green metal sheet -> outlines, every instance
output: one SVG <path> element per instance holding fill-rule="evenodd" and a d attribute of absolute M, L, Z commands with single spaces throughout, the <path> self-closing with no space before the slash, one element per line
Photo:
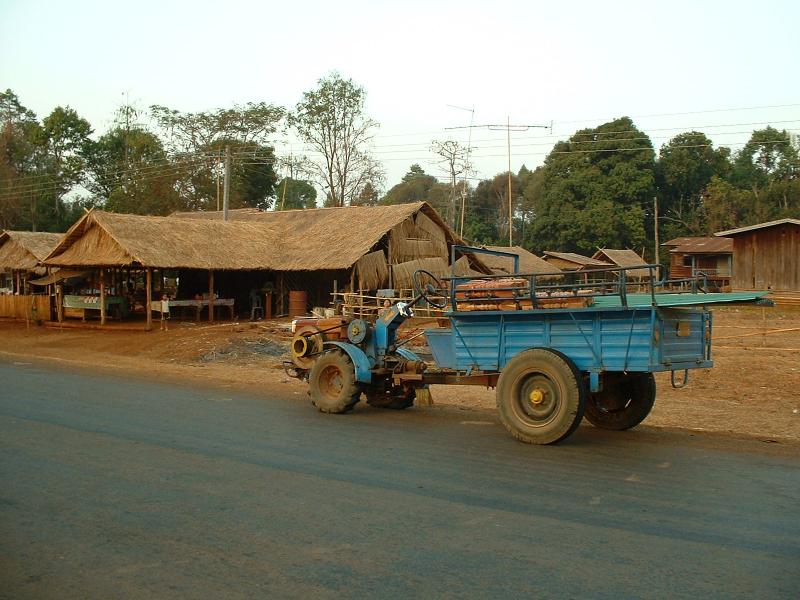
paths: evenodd
<path fill-rule="evenodd" d="M 665 293 L 655 295 L 657 305 L 663 307 L 692 306 L 711 305 L 754 302 L 765 297 L 769 292 L 733 292 L 729 293 Z M 649 307 L 652 303 L 652 298 L 650 294 L 627 294 L 628 307 Z M 622 305 L 619 295 L 596 297 L 594 307 L 618 307 Z"/>

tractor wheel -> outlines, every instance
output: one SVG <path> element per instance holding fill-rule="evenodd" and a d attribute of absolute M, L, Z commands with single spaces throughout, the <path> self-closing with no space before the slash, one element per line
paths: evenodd
<path fill-rule="evenodd" d="M 653 407 L 656 395 L 656 386 L 654 377 L 652 373 L 615 373 L 606 373 L 603 389 L 601 392 L 590 394 L 586 404 L 585 416 L 588 421 L 598 428 L 613 430 L 624 430 L 632 428 L 641 423 L 648 415 Z"/>
<path fill-rule="evenodd" d="M 358 383 L 355 378 L 354 366 L 348 356 L 339 350 L 327 351 L 316 359 L 309 373 L 309 389 L 313 404 L 322 412 L 329 413 L 344 413 L 350 410 L 359 400 L 361 391 Z"/>
<path fill-rule="evenodd" d="M 416 393 L 414 388 L 404 388 L 393 388 L 385 392 L 377 391 L 372 391 L 366 392 L 367 404 L 373 407 L 398 410 L 402 410 L 411 407 L 414 402 Z"/>
<path fill-rule="evenodd" d="M 520 441 L 535 444 L 553 444 L 569 436 L 578 426 L 583 415 L 585 399 L 584 389 L 578 371 L 568 358 L 558 352 L 546 349 L 530 349 L 522 352 L 509 361 L 500 374 L 497 389 L 497 405 L 501 420 L 510 433 Z"/>

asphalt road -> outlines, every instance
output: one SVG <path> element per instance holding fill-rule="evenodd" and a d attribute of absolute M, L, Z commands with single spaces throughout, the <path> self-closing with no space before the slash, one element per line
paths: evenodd
<path fill-rule="evenodd" d="M 500 425 L 479 414 L 426 408 L 394 413 L 361 406 L 347 417 L 316 413 L 302 394 L 287 398 L 251 395 L 60 371 L 26 364 L 0 364 L 0 598 L 180 598 L 387 597 L 798 598 L 800 588 L 800 448 L 648 430 L 619 434 L 583 427 L 566 443 L 555 447 L 526 446 L 511 439 Z"/>

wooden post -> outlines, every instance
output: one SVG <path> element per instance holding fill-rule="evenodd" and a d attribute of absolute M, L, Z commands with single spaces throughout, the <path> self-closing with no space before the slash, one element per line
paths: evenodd
<path fill-rule="evenodd" d="M 284 315 L 286 313 L 284 299 L 284 275 L 282 271 L 279 274 L 279 280 L 278 303 L 278 316 Z"/>
<path fill-rule="evenodd" d="M 21 277 L 20 272 L 18 269 L 16 272 L 15 270 L 16 278 L 16 294 L 18 295 L 22 295 L 21 284 Z"/>
<path fill-rule="evenodd" d="M 146 296 L 145 300 L 146 320 L 146 330 L 151 332 L 152 328 L 151 297 L 152 293 L 152 270 L 148 267 L 146 270 Z"/>
<path fill-rule="evenodd" d="M 106 321 L 106 298 L 105 275 L 105 268 L 101 268 L 100 271 L 99 285 L 100 289 L 100 315 L 101 325 L 105 325 Z"/>
<path fill-rule="evenodd" d="M 209 269 L 209 291 L 208 298 L 209 302 L 208 307 L 208 318 L 209 322 L 213 322 L 214 310 L 214 271 Z"/>
<path fill-rule="evenodd" d="M 56 301 L 57 319 L 59 323 L 63 322 L 63 284 L 56 284 Z"/>

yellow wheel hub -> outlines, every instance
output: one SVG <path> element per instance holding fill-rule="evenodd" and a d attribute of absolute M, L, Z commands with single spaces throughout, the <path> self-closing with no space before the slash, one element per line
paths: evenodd
<path fill-rule="evenodd" d="M 537 405 L 542 403 L 544 399 L 544 394 L 541 389 L 537 388 L 530 392 L 529 399 L 532 404 Z"/>

